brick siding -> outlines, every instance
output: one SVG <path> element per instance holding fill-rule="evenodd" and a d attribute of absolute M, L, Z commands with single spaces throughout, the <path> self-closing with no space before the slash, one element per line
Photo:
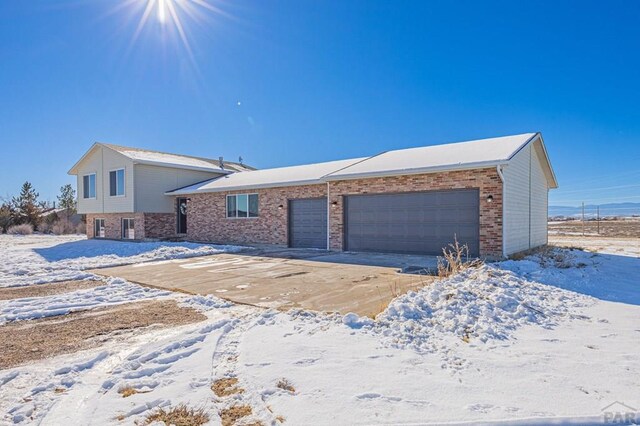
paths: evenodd
<path fill-rule="evenodd" d="M 330 208 L 330 234 L 331 250 L 342 250 L 344 225 L 343 220 L 343 199 L 345 195 L 386 193 L 454 189 L 479 189 L 480 195 L 480 255 L 489 258 L 498 258 L 502 256 L 502 183 L 495 168 L 487 168 L 426 174 L 406 175 L 401 176 L 347 180 L 331 182 L 329 190 L 330 198 L 329 203 L 337 202 L 337 206 Z M 490 203 L 486 201 L 488 195 L 492 195 L 494 200 Z"/>
<path fill-rule="evenodd" d="M 288 200 L 292 199 L 326 197 L 327 184 L 311 185 L 252 190 L 194 194 L 189 197 L 187 219 L 187 236 L 189 240 L 223 243 L 288 245 Z M 482 257 L 497 258 L 502 257 L 502 184 L 495 168 L 481 169 L 401 176 L 338 181 L 329 183 L 330 203 L 337 202 L 330 209 L 330 247 L 334 250 L 343 250 L 343 196 L 351 194 L 366 194 L 455 189 L 479 189 L 480 197 L 480 253 Z M 226 218 L 226 195 L 242 193 L 257 193 L 259 197 L 259 218 Z M 488 194 L 493 196 L 493 203 L 486 202 Z"/>
<path fill-rule="evenodd" d="M 270 244 L 286 246 L 288 242 L 288 200 L 293 199 L 326 197 L 326 184 L 310 185 L 227 192 L 193 194 L 188 197 L 187 212 L 187 239 L 197 241 L 208 241 L 220 243 L 247 244 Z M 258 204 L 259 216 L 255 218 L 226 218 L 226 196 L 234 194 L 258 194 Z"/>
<path fill-rule="evenodd" d="M 95 219 L 105 219 L 105 238 L 110 239 L 121 239 L 122 233 L 122 218 L 134 218 L 134 231 L 136 240 L 141 240 L 151 238 L 158 238 L 171 237 L 176 235 L 176 215 L 172 213 L 93 213 L 86 215 L 86 233 L 88 238 L 94 238 L 95 223 Z"/>

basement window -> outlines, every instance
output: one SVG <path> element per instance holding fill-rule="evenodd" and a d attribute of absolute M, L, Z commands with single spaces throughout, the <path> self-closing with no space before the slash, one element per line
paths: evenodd
<path fill-rule="evenodd" d="M 258 217 L 258 194 L 237 194 L 233 195 L 227 195 L 226 199 L 227 201 L 227 218 L 254 218 Z"/>

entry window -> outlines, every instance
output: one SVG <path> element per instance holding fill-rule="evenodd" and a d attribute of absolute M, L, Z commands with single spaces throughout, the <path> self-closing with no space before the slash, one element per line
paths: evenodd
<path fill-rule="evenodd" d="M 96 175 L 94 172 L 93 174 L 83 175 L 83 198 L 88 199 L 92 198 L 96 198 Z"/>
<path fill-rule="evenodd" d="M 239 194 L 235 195 L 227 195 L 227 218 L 254 218 L 259 216 L 258 211 L 258 194 Z"/>
<path fill-rule="evenodd" d="M 110 185 L 110 196 L 125 196 L 125 169 L 119 169 L 117 170 L 110 171 L 109 177 Z"/>
<path fill-rule="evenodd" d="M 94 224 L 94 237 L 97 238 L 105 238 L 105 219 L 95 219 Z"/>
<path fill-rule="evenodd" d="M 123 218 L 122 221 L 122 238 L 125 239 L 135 239 L 134 223 L 134 219 L 132 218 Z"/>

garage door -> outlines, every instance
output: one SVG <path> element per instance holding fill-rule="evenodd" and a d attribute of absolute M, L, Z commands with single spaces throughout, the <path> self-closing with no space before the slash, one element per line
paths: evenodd
<path fill-rule="evenodd" d="M 318 198 L 316 199 L 298 199 L 289 201 L 289 243 L 290 247 L 303 248 L 319 248 L 326 249 L 327 245 L 327 202 L 326 198 Z"/>
<path fill-rule="evenodd" d="M 472 256 L 479 256 L 479 194 L 477 190 L 453 190 L 410 193 L 363 195 L 345 197 L 345 249 L 352 251 L 366 251 L 438 255 L 442 254 L 442 248 L 453 242 L 455 236 L 461 244 L 466 242 Z"/>

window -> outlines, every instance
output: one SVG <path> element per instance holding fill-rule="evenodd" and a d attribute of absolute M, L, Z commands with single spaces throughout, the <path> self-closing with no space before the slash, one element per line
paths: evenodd
<path fill-rule="evenodd" d="M 94 224 L 94 238 L 105 238 L 105 219 L 95 219 Z"/>
<path fill-rule="evenodd" d="M 253 218 L 258 217 L 258 194 L 239 194 L 235 195 L 227 195 L 227 218 Z"/>
<path fill-rule="evenodd" d="M 117 170 L 110 171 L 109 177 L 110 185 L 110 196 L 125 196 L 125 169 L 119 169 Z"/>
<path fill-rule="evenodd" d="M 134 223 L 134 219 L 132 218 L 123 218 L 122 221 L 122 238 L 125 239 L 135 239 Z"/>
<path fill-rule="evenodd" d="M 94 172 L 93 174 L 83 175 L 83 198 L 87 199 L 92 198 L 96 198 L 96 175 Z"/>

